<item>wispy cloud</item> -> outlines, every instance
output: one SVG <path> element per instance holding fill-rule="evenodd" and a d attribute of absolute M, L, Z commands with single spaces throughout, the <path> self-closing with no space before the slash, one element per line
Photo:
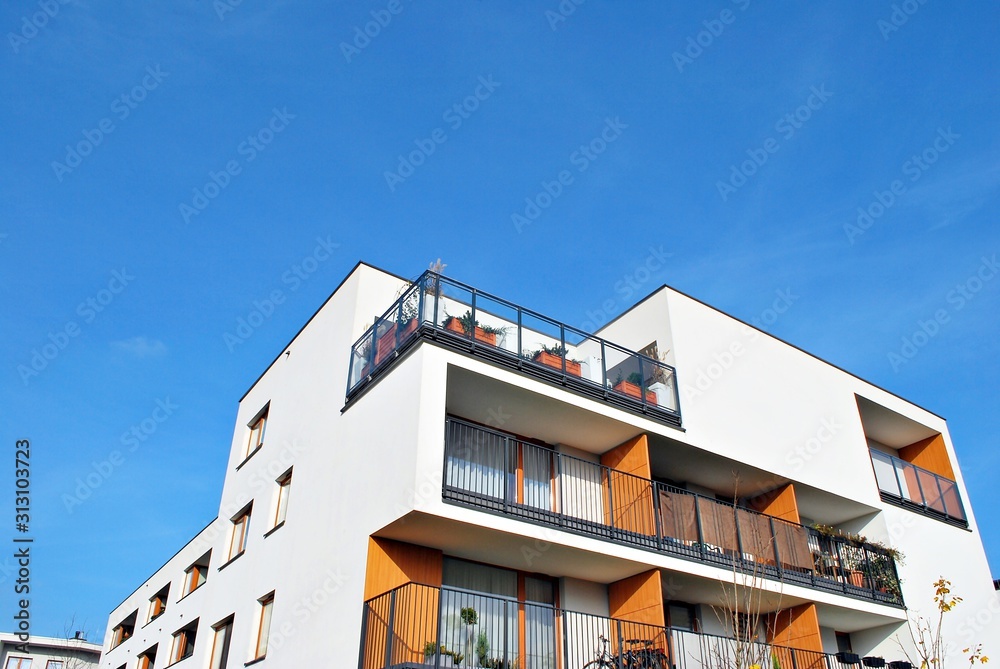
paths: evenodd
<path fill-rule="evenodd" d="M 117 350 L 139 358 L 154 357 L 164 356 L 167 352 L 167 346 L 161 341 L 157 339 L 144 336 L 139 336 L 131 338 L 112 342 L 112 347 Z"/>

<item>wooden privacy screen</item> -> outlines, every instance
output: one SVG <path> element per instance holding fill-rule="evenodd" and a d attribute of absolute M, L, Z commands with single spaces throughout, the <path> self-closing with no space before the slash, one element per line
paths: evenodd
<path fill-rule="evenodd" d="M 648 536 L 656 535 L 655 520 L 653 504 L 653 490 L 647 436 L 643 434 L 620 445 L 601 456 L 601 464 L 609 468 L 602 483 L 605 490 L 605 497 L 609 502 L 605 512 L 605 523 L 616 528 Z"/>
<path fill-rule="evenodd" d="M 955 476 L 942 434 L 937 435 L 917 442 L 908 446 L 901 448 L 898 452 L 900 459 L 954 481 Z"/>
<path fill-rule="evenodd" d="M 644 642 L 649 641 L 649 648 L 660 650 L 669 656 L 669 640 L 666 635 L 661 573 L 655 569 L 611 583 L 608 588 L 610 618 L 623 621 L 620 625 L 616 622 L 612 623 L 610 640 L 615 653 L 631 649 L 641 650 L 647 647 Z M 639 643 L 629 643 L 631 639 Z"/>
<path fill-rule="evenodd" d="M 769 616 L 767 642 L 776 645 L 796 649 L 793 653 L 785 648 L 776 648 L 772 651 L 783 669 L 826 669 L 826 657 L 823 653 L 817 610 L 815 603 L 808 603 L 782 610 Z"/>
<path fill-rule="evenodd" d="M 695 510 L 696 496 L 678 492 L 671 492 L 664 488 L 660 488 L 660 509 L 661 533 L 663 537 L 671 537 L 682 542 L 690 543 L 697 542 L 699 538 Z"/>
<path fill-rule="evenodd" d="M 365 600 L 371 600 L 366 611 L 366 632 L 364 669 L 373 669 L 386 666 L 386 643 L 390 613 L 393 619 L 391 653 L 388 664 L 392 665 L 404 662 L 423 662 L 425 642 L 436 639 L 439 602 L 439 588 L 442 583 L 442 551 L 385 539 L 370 538 L 365 581 Z M 399 588 L 409 583 L 415 585 Z"/>

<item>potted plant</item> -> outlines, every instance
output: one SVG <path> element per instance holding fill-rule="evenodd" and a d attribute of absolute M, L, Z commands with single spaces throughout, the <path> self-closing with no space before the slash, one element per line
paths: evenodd
<path fill-rule="evenodd" d="M 490 659 L 489 657 L 490 645 L 487 633 L 482 631 L 478 634 L 475 649 L 479 667 L 486 669 L 490 669 Z"/>
<path fill-rule="evenodd" d="M 473 331 L 475 340 L 495 346 L 497 345 L 497 336 L 505 334 L 508 328 L 504 327 L 496 327 L 480 324 L 478 320 L 474 320 L 472 316 L 471 310 L 467 310 L 461 317 L 448 316 L 445 322 L 445 329 L 467 337 L 473 336 Z"/>
<path fill-rule="evenodd" d="M 380 332 L 377 341 L 375 363 L 377 365 L 395 351 L 397 344 L 397 330 L 398 332 L 398 343 L 402 343 L 416 330 L 419 323 L 417 318 L 418 314 L 417 306 L 412 300 L 406 299 L 399 308 L 398 322 L 393 322 L 386 327 L 383 322 L 384 331 Z"/>
<path fill-rule="evenodd" d="M 871 667 L 875 669 L 880 669 L 886 665 L 886 661 L 882 657 L 866 656 L 862 658 L 863 665 L 867 667 Z"/>
<path fill-rule="evenodd" d="M 463 657 L 471 657 L 473 649 L 473 638 L 474 632 L 473 628 L 478 622 L 478 613 L 473 607 L 463 607 L 460 612 L 460 618 L 467 628 L 466 639 L 466 652 Z"/>
<path fill-rule="evenodd" d="M 582 374 L 581 362 L 566 357 L 567 350 L 562 344 L 555 344 L 551 346 L 543 345 L 540 349 L 531 354 L 531 359 L 535 362 L 542 364 L 561 371 L 563 367 L 563 360 L 565 357 L 566 373 L 580 377 Z"/>
<path fill-rule="evenodd" d="M 434 641 L 426 641 L 424 648 L 424 664 L 432 666 L 447 667 L 453 667 L 460 663 L 463 658 L 462 654 L 456 654 L 448 649 L 443 645 L 438 646 Z"/>
<path fill-rule="evenodd" d="M 620 370 L 613 389 L 616 391 L 638 399 L 642 399 L 643 385 L 643 380 L 640 372 L 633 372 L 624 381 Z M 657 404 L 657 396 L 655 392 L 647 390 L 645 394 L 647 403 Z"/>

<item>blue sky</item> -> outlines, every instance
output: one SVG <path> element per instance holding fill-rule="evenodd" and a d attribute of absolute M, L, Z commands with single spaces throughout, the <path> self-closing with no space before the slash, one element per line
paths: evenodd
<path fill-rule="evenodd" d="M 767 3 L 751 0 L 680 3 L 602 1 L 277 3 L 240 2 L 106 3 L 20 0 L 3 4 L 0 190 L 0 289 L 4 300 L 0 373 L 3 444 L 32 439 L 33 631 L 59 635 L 72 617 L 99 642 L 109 611 L 216 514 L 238 398 L 359 259 L 413 277 L 439 256 L 452 276 L 575 325 L 594 322 L 609 299 L 616 313 L 664 282 L 748 321 L 762 317 L 779 291 L 792 291 L 796 302 L 769 331 L 947 418 L 994 568 L 1000 576 L 1000 511 L 995 500 L 1000 283 L 989 268 L 999 250 L 1000 166 L 998 162 L 996 5 L 937 2 Z M 276 289 L 285 299 L 249 338 L 233 344 L 237 323 Z M 903 358 L 904 342 L 923 324 L 935 332 Z M 101 483 L 68 509 L 66 500 L 88 476 Z M 0 616 L 12 615 L 11 577 L 3 577 Z M 5 535 L 14 535 L 11 494 L 0 503 Z M 2 475 L 11 491 L 13 462 Z"/>

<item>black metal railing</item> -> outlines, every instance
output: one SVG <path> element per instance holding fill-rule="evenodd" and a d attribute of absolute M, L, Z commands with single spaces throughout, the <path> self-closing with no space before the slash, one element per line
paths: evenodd
<path fill-rule="evenodd" d="M 733 638 L 565 610 L 549 605 L 450 588 L 408 583 L 365 602 L 359 669 L 724 669 L 757 665 L 764 669 L 847 669 L 831 654 L 768 644 L 760 641 L 738 643 Z"/>
<path fill-rule="evenodd" d="M 878 486 L 883 500 L 903 507 L 912 509 L 962 527 L 968 527 L 967 517 L 958 487 L 954 481 L 880 451 L 870 450 L 871 456 Z"/>
<path fill-rule="evenodd" d="M 635 475 L 520 440 L 514 436 L 451 417 L 446 420 L 446 435 L 443 492 L 445 500 L 590 536 L 649 549 L 700 562 L 710 563 L 772 579 L 898 606 L 904 605 L 893 555 L 879 546 L 855 541 Z"/>
<path fill-rule="evenodd" d="M 663 362 L 620 346 L 435 273 L 428 270 L 352 345 L 347 395 L 349 400 L 390 365 L 391 361 L 421 338 L 428 338 L 533 376 L 558 383 L 574 391 L 652 416 L 673 425 L 680 426 L 680 411 L 675 369 Z"/>

